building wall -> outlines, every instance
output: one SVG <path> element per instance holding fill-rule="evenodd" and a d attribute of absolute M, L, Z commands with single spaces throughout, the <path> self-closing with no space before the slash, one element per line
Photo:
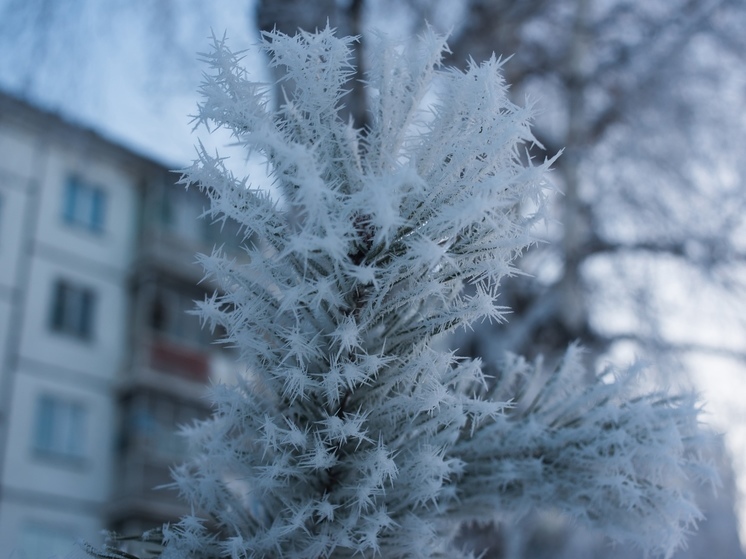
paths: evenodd
<path fill-rule="evenodd" d="M 6 127 L 0 119 L 0 347 L 0 364 L 4 364 L 6 360 L 7 345 L 13 309 L 17 298 L 17 285 L 19 281 L 19 266 L 21 262 L 21 247 L 25 223 L 23 218 L 27 210 L 27 201 L 32 190 L 34 141 L 34 137 L 25 130 Z M 0 365 L 0 396 L 1 398 L 4 375 L 3 365 Z M 4 411 L 0 408 L 0 415 Z"/>
<path fill-rule="evenodd" d="M 193 254 L 210 251 L 213 245 L 235 246 L 235 226 L 221 230 L 196 221 L 208 202 L 196 191 L 185 192 L 165 166 L 138 155 L 94 133 L 0 93 L 0 559 L 37 559 L 71 551 L 75 538 L 98 542 L 102 528 L 136 529 L 174 520 L 187 511 L 175 495 L 152 488 L 169 480 L 169 466 L 183 458 L 184 444 L 174 434 L 175 427 L 207 413 L 205 380 L 230 377 L 235 367 L 232 356 L 213 345 L 196 318 L 183 313 L 210 288 L 209 284 L 195 285 L 203 276 Z"/>
<path fill-rule="evenodd" d="M 137 232 L 137 208 L 141 177 L 153 163 L 139 162 L 137 157 L 97 136 L 30 107 L 0 98 L 0 343 L 0 506 L 0 559 L 42 553 L 67 553 L 77 537 L 97 540 L 106 523 L 105 510 L 111 493 L 117 410 L 116 388 L 126 352 L 129 309 L 129 283 Z M 71 207 L 81 208 L 80 216 L 92 215 L 86 193 L 92 190 L 98 191 L 97 228 L 67 217 Z M 58 282 L 92 294 L 84 305 L 80 297 L 59 297 Z M 73 196 L 78 202 L 71 205 L 68 182 L 74 177 L 86 190 Z M 75 333 L 86 315 L 86 336 Z M 60 306 L 59 299 L 73 301 Z M 67 321 L 59 316 L 78 317 Z"/>

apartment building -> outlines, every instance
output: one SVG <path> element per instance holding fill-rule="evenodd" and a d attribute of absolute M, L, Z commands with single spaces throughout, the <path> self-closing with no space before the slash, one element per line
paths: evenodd
<path fill-rule="evenodd" d="M 176 426 L 208 413 L 205 391 L 208 379 L 230 373 L 234 361 L 200 325 L 197 317 L 185 313 L 211 286 L 197 283 L 203 275 L 194 258 L 196 252 L 209 252 L 214 244 L 236 244 L 234 233 L 197 219 L 207 201 L 197 190 L 184 190 L 168 166 L 132 151 L 90 130 L 0 93 L 0 559 L 36 559 L 69 552 L 76 538 L 99 541 L 102 528 L 133 530 L 155 526 L 184 512 L 174 492 L 152 489 L 169 481 L 169 467 L 183 456 L 184 443 L 175 433 Z"/>

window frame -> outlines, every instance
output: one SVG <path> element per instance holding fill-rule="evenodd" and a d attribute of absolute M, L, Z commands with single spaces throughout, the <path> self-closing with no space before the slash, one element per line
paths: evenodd
<path fill-rule="evenodd" d="M 41 458 L 57 460 L 80 464 L 86 461 L 88 456 L 87 445 L 90 411 L 82 401 L 57 396 L 50 393 L 45 392 L 38 395 L 35 402 L 31 446 L 34 455 Z"/>
<path fill-rule="evenodd" d="M 74 227 L 80 228 L 95 234 L 102 234 L 105 229 L 107 201 L 107 193 L 103 187 L 83 179 L 77 175 L 70 175 L 64 184 L 62 207 L 62 219 L 65 224 Z"/>
<path fill-rule="evenodd" d="M 72 526 L 64 525 L 34 519 L 24 521 L 21 525 L 18 536 L 18 547 L 20 551 L 19 558 L 32 559 L 49 557 L 53 559 L 71 556 L 70 552 L 74 550 L 80 531 Z"/>
<path fill-rule="evenodd" d="M 227 247 L 231 250 L 239 250 L 242 244 L 249 241 L 244 237 L 240 223 L 231 218 L 221 219 L 216 220 L 210 216 L 208 210 L 210 205 L 208 197 L 198 189 L 186 189 L 172 182 L 167 182 L 159 193 L 154 204 L 154 225 L 169 237 L 187 245 L 200 245 L 204 246 L 219 245 Z"/>
<path fill-rule="evenodd" d="M 197 301 L 203 300 L 207 293 L 194 287 L 165 281 L 158 281 L 155 285 L 151 301 L 147 325 L 151 331 L 175 343 L 202 350 L 214 346 L 215 337 L 207 326 L 203 325 L 199 316 L 194 313 L 197 307 Z"/>
<path fill-rule="evenodd" d="M 205 420 L 209 415 L 209 410 L 198 403 L 180 399 L 168 394 L 155 391 L 144 391 L 132 395 L 124 402 L 121 429 L 121 439 L 124 443 L 125 452 L 144 453 L 149 460 L 171 464 L 175 461 L 184 461 L 188 455 L 188 441 L 180 432 L 181 427 L 190 425 L 196 420 Z"/>
<path fill-rule="evenodd" d="M 58 278 L 53 282 L 49 320 L 49 327 L 52 332 L 75 338 L 84 341 L 92 341 L 94 337 L 95 318 L 98 299 L 98 295 L 94 289 L 63 278 Z"/>

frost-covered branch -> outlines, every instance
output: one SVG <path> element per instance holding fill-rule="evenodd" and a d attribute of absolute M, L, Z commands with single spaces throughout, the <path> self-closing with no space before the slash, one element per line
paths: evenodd
<path fill-rule="evenodd" d="M 246 260 L 231 259 L 220 251 L 201 258 L 209 276 L 221 286 L 220 292 L 201 303 L 199 312 L 210 326 L 220 325 L 228 333 L 224 342 L 237 347 L 248 372 L 234 384 L 214 387 L 215 415 L 187 430 L 195 458 L 174 470 L 174 484 L 196 512 L 163 530 L 163 558 L 450 557 L 449 541 L 460 520 L 518 517 L 539 506 L 553 505 L 581 521 L 604 529 L 611 536 L 666 555 L 699 516 L 686 490 L 686 479 L 698 472 L 696 408 L 690 400 L 638 393 L 632 373 L 589 385 L 574 347 L 551 375 L 517 358 L 486 365 L 437 349 L 436 337 L 481 320 L 505 321 L 505 309 L 495 305 L 501 280 L 514 272 L 513 261 L 534 241 L 531 231 L 544 206 L 547 189 L 543 178 L 551 162 L 524 164 L 525 150 L 535 142 L 529 127 L 530 110 L 511 103 L 496 57 L 463 72 L 441 66 L 445 40 L 428 30 L 415 46 L 396 45 L 380 36 L 365 83 L 370 96 L 369 129 L 358 130 L 340 116 L 343 95 L 353 74 L 351 39 L 339 39 L 329 29 L 313 34 L 265 33 L 263 47 L 290 85 L 283 103 L 273 110 L 267 87 L 252 82 L 224 41 L 215 39 L 199 117 L 205 124 L 227 127 L 247 152 L 263 156 L 284 201 L 280 206 L 246 180 L 233 178 L 220 159 L 203 151 L 183 181 L 208 193 L 212 218 L 237 220 L 245 237 Z"/>
<path fill-rule="evenodd" d="M 675 397 L 662 393 L 640 393 L 638 369 L 614 374 L 609 372 L 590 383 L 578 348 L 573 346 L 553 372 L 543 371 L 540 363 L 531 363 L 511 355 L 495 368 L 490 398 L 502 399 L 512 395 L 514 404 L 475 438 L 492 441 L 459 454 L 467 464 L 465 480 L 473 481 L 474 485 L 464 484 L 471 492 L 461 500 L 474 521 L 484 521 L 490 510 L 499 511 L 497 519 L 512 520 L 541 506 L 554 508 L 588 525 L 599 528 L 611 538 L 630 541 L 642 547 L 663 553 L 682 545 L 684 535 L 701 517 L 692 500 L 690 481 L 714 479 L 711 469 L 702 463 L 697 449 L 705 440 L 692 413 L 695 403 L 692 397 Z"/>

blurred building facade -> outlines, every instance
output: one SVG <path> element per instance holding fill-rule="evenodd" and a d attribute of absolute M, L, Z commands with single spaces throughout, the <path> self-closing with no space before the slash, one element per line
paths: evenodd
<path fill-rule="evenodd" d="M 106 139 L 96 133 L 0 93 L 0 558 L 33 559 L 68 553 L 77 537 L 97 542 L 104 527 L 128 531 L 155 526 L 184 513 L 174 491 L 153 489 L 170 481 L 169 468 L 183 456 L 184 445 L 175 428 L 207 413 L 206 382 L 231 370 L 233 359 L 188 311 L 211 285 L 198 283 L 203 274 L 194 259 L 197 252 L 210 252 L 214 244 L 235 243 L 235 233 L 197 219 L 208 203 L 198 191 L 174 184 L 179 177 L 161 164 Z"/>
<path fill-rule="evenodd" d="M 231 377 L 236 361 L 187 311 L 213 287 L 204 282 L 194 254 L 209 252 L 215 244 L 234 248 L 237 237 L 229 222 L 223 229 L 198 218 L 208 203 L 199 192 L 174 184 L 178 177 L 165 165 L 117 144 L 93 132 L 0 92 L 0 559 L 38 559 L 67 554 L 78 537 L 97 543 L 104 528 L 132 534 L 174 519 L 187 512 L 174 491 L 154 489 L 170 481 L 169 468 L 184 456 L 185 447 L 175 428 L 207 413 L 206 382 Z M 625 548 L 610 551 L 596 535 L 573 531 L 553 518 L 523 531 L 511 556 L 560 558 L 639 557 Z M 709 520 L 679 557 L 744 557 L 724 550 L 739 549 L 733 506 L 735 487 L 729 470 L 725 471 L 721 499 L 702 502 Z M 483 546 L 494 546 L 496 558 L 509 556 L 500 532 L 488 532 Z"/>

